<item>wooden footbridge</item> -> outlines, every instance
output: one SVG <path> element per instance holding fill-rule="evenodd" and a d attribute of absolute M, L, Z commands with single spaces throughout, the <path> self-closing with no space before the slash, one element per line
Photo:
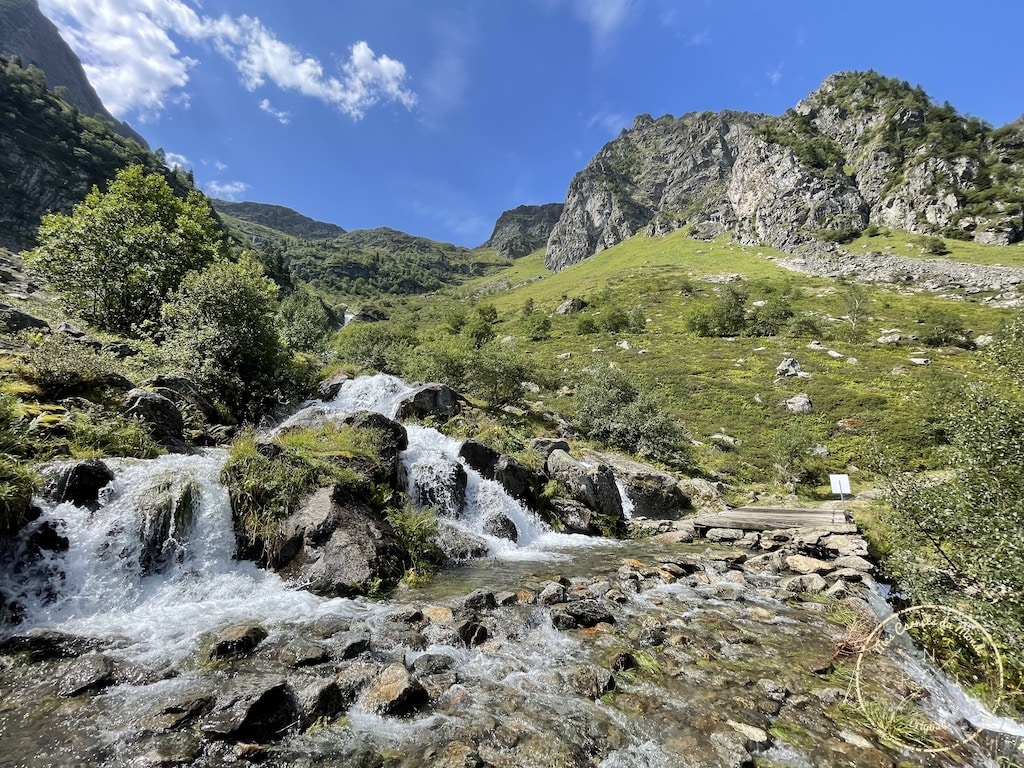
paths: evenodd
<path fill-rule="evenodd" d="M 841 509 L 780 508 L 760 507 L 741 507 L 718 513 L 705 514 L 692 518 L 694 529 L 701 533 L 712 528 L 724 528 L 751 531 L 760 531 L 790 528 L 825 528 L 834 529 L 838 532 L 851 532 L 856 529 L 848 520 Z"/>

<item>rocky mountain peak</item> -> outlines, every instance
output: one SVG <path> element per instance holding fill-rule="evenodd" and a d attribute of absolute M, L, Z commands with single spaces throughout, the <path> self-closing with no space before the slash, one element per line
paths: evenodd
<path fill-rule="evenodd" d="M 483 246 L 493 248 L 501 257 L 515 259 L 524 256 L 544 246 L 547 242 L 553 228 L 561 216 L 563 207 L 562 203 L 551 203 L 543 205 L 522 205 L 501 214 L 489 239 Z"/>
<path fill-rule="evenodd" d="M 562 215 L 549 237 L 546 264 L 559 270 L 636 234 L 660 235 L 687 226 L 696 238 L 710 238 L 727 231 L 743 242 L 767 244 L 787 251 L 828 250 L 871 224 L 988 243 L 1009 243 L 1024 238 L 1024 123 L 1018 122 L 994 131 L 980 120 L 959 114 L 951 105 L 934 105 L 921 87 L 873 72 L 833 74 L 794 108 L 777 117 L 738 112 L 694 112 L 678 118 L 638 116 L 631 127 L 603 147 L 571 183 Z"/>
<path fill-rule="evenodd" d="M 127 124 L 117 120 L 106 108 L 90 83 L 77 56 L 62 38 L 56 26 L 42 14 L 37 0 L 0 0 L 0 54 L 17 56 L 24 67 L 35 66 L 45 72 L 49 89 L 62 89 L 63 98 L 80 109 L 84 114 L 99 117 L 109 122 L 117 133 L 148 148 L 145 139 Z"/>

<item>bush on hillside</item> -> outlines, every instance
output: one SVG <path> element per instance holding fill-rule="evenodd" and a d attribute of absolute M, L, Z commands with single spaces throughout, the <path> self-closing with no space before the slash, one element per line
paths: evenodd
<path fill-rule="evenodd" d="M 574 423 L 584 435 L 591 439 L 645 458 L 654 458 L 675 464 L 688 463 L 688 444 L 686 431 L 670 414 L 666 413 L 646 391 L 642 391 L 635 377 L 618 368 L 607 367 L 588 370 L 577 386 L 575 418 Z"/>
<path fill-rule="evenodd" d="M 120 171 L 104 193 L 96 188 L 68 214 L 56 213 L 44 216 L 38 232 L 38 246 L 25 254 L 27 266 L 47 279 L 67 310 L 101 329 L 137 336 L 148 321 L 158 320 L 162 304 L 188 271 L 201 269 L 218 255 L 221 239 L 205 196 L 194 190 L 183 200 L 175 196 L 165 179 L 157 174 L 147 174 L 140 165 L 132 165 Z"/>

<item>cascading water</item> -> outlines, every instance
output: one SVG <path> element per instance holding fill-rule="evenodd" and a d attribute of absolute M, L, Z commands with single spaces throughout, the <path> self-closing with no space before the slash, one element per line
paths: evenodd
<path fill-rule="evenodd" d="M 454 463 L 462 465 L 467 476 L 465 506 L 463 510 L 439 509 L 449 523 L 486 541 L 491 556 L 520 559 L 558 559 L 562 550 L 594 545 L 594 537 L 555 533 L 533 513 L 509 495 L 499 483 L 483 477 L 459 457 L 461 442 L 429 427 L 410 425 L 406 427 L 410 444 L 401 457 L 409 498 L 419 500 L 417 489 L 423 481 L 432 482 Z M 393 376 L 378 374 L 346 382 L 333 400 L 312 402 L 280 425 L 279 430 L 300 423 L 308 423 L 310 419 L 340 420 L 359 411 L 370 411 L 394 419 L 400 407 L 418 389 Z M 508 519 L 516 529 L 515 541 L 491 534 L 488 524 L 497 519 Z"/>
<path fill-rule="evenodd" d="M 780 575 L 695 545 L 664 545 L 652 540 L 629 543 L 555 534 L 493 481 L 486 480 L 460 461 L 458 441 L 413 424 L 402 460 L 410 493 L 457 462 L 466 471 L 465 505 L 451 501 L 447 522 L 488 542 L 492 557 L 475 560 L 383 601 L 317 598 L 251 563 L 236 561 L 229 498 L 218 477 L 226 452 L 143 460 L 109 460 L 116 476 L 98 509 L 49 504 L 36 525 L 51 525 L 69 541 L 68 549 L 28 556 L 30 530 L 0 572 L 0 590 L 25 610 L 18 632 L 47 627 L 80 636 L 119 638 L 108 653 L 146 672 L 83 699 L 59 699 L 52 683 L 76 661 L 56 660 L 42 672 L 0 661 L 0 763 L 35 768 L 66 764 L 219 766 L 238 763 L 245 751 L 202 736 L 209 707 L 233 708 L 248 686 L 285 678 L 306 707 L 311 693 L 338 696 L 339 670 L 372 677 L 389 663 L 411 668 L 430 690 L 429 708 L 406 719 L 383 716 L 356 699 L 302 735 L 298 728 L 269 764 L 328 765 L 487 765 L 658 768 L 736 764 L 748 748 L 778 766 L 880 764 L 881 742 L 850 713 L 826 708 L 824 696 L 835 696 L 837 680 L 820 671 L 834 663 L 834 626 L 778 585 Z M 392 418 L 413 389 L 394 377 L 374 376 L 348 382 L 333 401 L 312 403 L 281 426 L 313 424 L 368 409 Z M 204 642 L 229 624 L 260 623 L 270 634 L 254 655 L 220 667 L 203 655 Z M 565 629 L 576 605 L 610 611 L 597 624 L 577 633 Z M 900 759 L 917 766 L 965 764 L 963 759 L 901 753 Z M 489 534 L 488 522 L 500 515 L 515 527 L 516 541 Z M 466 595 L 478 589 L 493 591 L 490 607 L 471 608 Z M 195 706 L 200 714 L 169 731 L 166 722 Z M 465 640 L 475 621 L 486 625 L 490 640 Z M 353 660 L 347 650 L 362 637 L 365 649 Z M 989 764 L 975 751 L 968 763 Z"/>

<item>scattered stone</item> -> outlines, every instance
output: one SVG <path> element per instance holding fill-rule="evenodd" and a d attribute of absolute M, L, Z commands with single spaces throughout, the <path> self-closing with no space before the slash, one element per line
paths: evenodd
<path fill-rule="evenodd" d="M 828 585 L 826 581 L 817 573 L 784 578 L 779 582 L 779 586 L 783 589 L 796 593 L 816 593 L 824 591 Z"/>
<path fill-rule="evenodd" d="M 931 365 L 931 358 L 915 357 L 909 359 L 909 362 L 915 365 L 922 366 L 926 366 Z"/>
<path fill-rule="evenodd" d="M 902 339 L 902 335 L 899 333 L 890 333 L 878 337 L 876 341 L 880 344 L 898 344 Z"/>
<path fill-rule="evenodd" d="M 836 569 L 851 569 L 868 573 L 874 571 L 874 565 L 869 561 L 863 557 L 858 555 L 846 555 L 835 559 L 832 564 Z"/>
<path fill-rule="evenodd" d="M 211 659 L 239 658 L 251 654 L 256 648 L 268 635 L 267 631 L 258 624 L 240 624 L 228 627 L 222 630 L 215 636 L 209 654 Z"/>
<path fill-rule="evenodd" d="M 57 681 L 57 694 L 62 697 L 73 697 L 85 693 L 92 693 L 115 684 L 115 664 L 107 655 L 100 653 L 88 653 L 73 660 Z"/>
<path fill-rule="evenodd" d="M 565 586 L 556 582 L 549 581 L 541 590 L 537 596 L 537 603 L 545 605 L 549 605 L 566 602 L 566 591 Z"/>
<path fill-rule="evenodd" d="M 815 573 L 822 574 L 832 571 L 836 566 L 830 563 L 815 558 L 802 555 L 793 555 L 785 558 L 785 562 L 788 568 L 793 571 L 800 574 L 811 574 Z"/>
<path fill-rule="evenodd" d="M 477 589 L 472 592 L 463 599 L 462 604 L 463 608 L 470 610 L 483 610 L 493 608 L 496 606 L 495 594 L 485 589 Z"/>
<path fill-rule="evenodd" d="M 798 376 L 802 369 L 800 364 L 796 358 L 787 357 L 776 367 L 776 374 L 783 377 L 793 377 Z"/>
<path fill-rule="evenodd" d="M 562 315 L 574 314 L 580 312 L 587 307 L 587 303 L 580 298 L 572 297 L 562 302 L 555 310 L 555 314 Z"/>
<path fill-rule="evenodd" d="M 581 664 L 575 664 L 570 672 L 570 683 L 573 690 L 581 696 L 591 699 L 597 700 L 617 687 L 614 677 L 610 671 L 592 664 Z"/>
<path fill-rule="evenodd" d="M 798 414 L 807 414 L 812 412 L 813 406 L 810 397 L 805 393 L 801 393 L 785 400 L 785 406 L 790 412 Z"/>
<path fill-rule="evenodd" d="M 705 538 L 710 541 L 718 543 L 729 543 L 738 541 L 742 539 L 746 532 L 740 529 L 726 528 L 709 528 L 705 534 Z"/>
<path fill-rule="evenodd" d="M 361 702 L 365 708 L 380 715 L 389 716 L 404 716 L 412 714 L 426 704 L 428 699 L 426 690 L 417 682 L 413 680 L 405 666 L 400 664 L 392 664 L 384 669 L 377 678 L 364 692 Z"/>
<path fill-rule="evenodd" d="M 456 623 L 454 628 L 460 640 L 468 647 L 473 647 L 481 644 L 489 638 L 490 634 L 488 628 L 479 622 L 471 620 L 464 620 Z"/>

